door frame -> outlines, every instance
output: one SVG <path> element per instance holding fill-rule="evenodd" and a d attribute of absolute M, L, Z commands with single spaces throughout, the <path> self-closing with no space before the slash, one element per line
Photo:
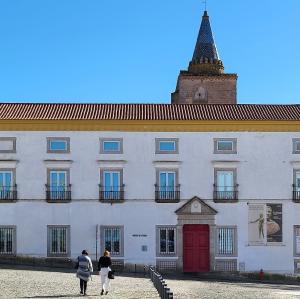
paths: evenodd
<path fill-rule="evenodd" d="M 177 253 L 178 257 L 177 264 L 177 269 L 182 272 L 183 268 L 183 225 L 188 224 L 200 224 L 209 225 L 209 249 L 210 267 L 210 271 L 214 271 L 215 267 L 215 244 L 216 236 L 215 231 L 216 227 L 216 223 L 215 219 L 218 211 L 209 205 L 197 196 L 194 196 L 175 211 L 177 215 Z"/>

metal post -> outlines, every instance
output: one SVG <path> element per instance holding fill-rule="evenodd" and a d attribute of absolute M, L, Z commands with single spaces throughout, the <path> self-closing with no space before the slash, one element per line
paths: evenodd
<path fill-rule="evenodd" d="M 168 299 L 169 299 L 170 288 L 166 288 L 165 291 L 165 298 Z"/>

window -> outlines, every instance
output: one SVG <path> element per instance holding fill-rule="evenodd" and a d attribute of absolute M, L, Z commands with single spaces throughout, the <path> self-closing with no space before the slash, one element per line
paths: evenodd
<path fill-rule="evenodd" d="M 50 153 L 69 153 L 70 151 L 70 138 L 66 137 L 52 137 L 51 138 L 47 138 L 47 152 Z"/>
<path fill-rule="evenodd" d="M 12 169 L 0 169 L 0 200 L 13 200 L 17 199 L 17 198 L 14 174 L 15 171 Z"/>
<path fill-rule="evenodd" d="M 102 226 L 101 229 L 102 253 L 105 249 L 106 250 L 110 251 L 112 257 L 113 256 L 123 256 L 124 229 L 120 226 Z"/>
<path fill-rule="evenodd" d="M 300 227 L 299 225 L 295 225 L 294 228 L 294 256 L 300 256 Z"/>
<path fill-rule="evenodd" d="M 48 256 L 70 256 L 70 226 L 48 226 Z"/>
<path fill-rule="evenodd" d="M 100 141 L 100 153 L 103 154 L 122 154 L 123 152 L 123 140 L 119 138 L 109 139 L 105 138 L 101 138 Z"/>
<path fill-rule="evenodd" d="M 14 255 L 16 252 L 16 227 L 12 226 L 0 226 L 0 255 Z"/>
<path fill-rule="evenodd" d="M 155 139 L 156 147 L 156 154 L 178 154 L 178 138 L 172 138 L 168 139 L 164 138 L 157 138 Z"/>
<path fill-rule="evenodd" d="M 123 194 L 124 190 L 123 185 L 123 170 L 121 169 L 103 169 L 102 168 L 100 178 L 101 176 L 100 193 L 100 199 L 107 200 L 119 200 L 124 199 Z"/>
<path fill-rule="evenodd" d="M 16 151 L 16 138 L 14 137 L 0 137 L 0 153 L 15 153 Z"/>
<path fill-rule="evenodd" d="M 236 227 L 218 227 L 216 228 L 217 236 L 216 240 L 217 242 L 216 255 L 219 256 L 236 256 L 237 254 L 237 231 Z"/>
<path fill-rule="evenodd" d="M 50 200 L 71 200 L 71 187 L 69 183 L 69 170 L 65 169 L 48 169 L 48 176 L 47 195 L 47 199 Z"/>
<path fill-rule="evenodd" d="M 158 226 L 157 229 L 157 255 L 160 256 L 173 255 L 173 257 L 176 253 L 176 227 L 174 226 Z"/>
<path fill-rule="evenodd" d="M 299 154 L 300 152 L 300 138 L 295 138 L 291 141 L 293 141 L 293 154 Z"/>
<path fill-rule="evenodd" d="M 294 176 L 293 193 L 293 200 L 299 201 L 300 199 L 300 170 L 294 170 Z"/>
<path fill-rule="evenodd" d="M 217 154 L 236 154 L 237 152 L 237 139 L 233 138 L 216 138 L 218 139 L 214 139 L 214 153 Z"/>
<path fill-rule="evenodd" d="M 214 195 L 214 199 L 219 200 L 237 200 L 237 193 L 236 174 L 236 170 L 234 169 L 215 169 L 215 174 Z"/>
<path fill-rule="evenodd" d="M 178 178 L 178 171 L 176 170 L 157 170 L 157 180 L 158 184 L 156 186 L 156 199 L 161 200 L 177 200 L 180 198 L 180 194 L 179 185 L 177 184 Z"/>

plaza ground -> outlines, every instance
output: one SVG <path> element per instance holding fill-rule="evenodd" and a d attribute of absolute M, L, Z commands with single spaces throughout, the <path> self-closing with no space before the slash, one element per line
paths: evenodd
<path fill-rule="evenodd" d="M 79 282 L 74 273 L 51 271 L 39 271 L 31 269 L 9 269 L 0 266 L 0 298 L 79 298 Z M 247 299 L 260 298 L 260 299 L 279 298 L 287 299 L 300 298 L 300 285 L 278 285 L 252 283 L 205 281 L 186 279 L 172 279 L 165 280 L 173 292 L 175 299 L 218 298 L 224 299 L 243 298 Z M 157 293 L 148 277 L 122 274 L 118 276 L 112 282 L 111 292 L 102 298 L 127 299 L 160 299 Z M 93 280 L 88 283 L 88 298 L 100 298 L 99 275 L 93 275 Z"/>

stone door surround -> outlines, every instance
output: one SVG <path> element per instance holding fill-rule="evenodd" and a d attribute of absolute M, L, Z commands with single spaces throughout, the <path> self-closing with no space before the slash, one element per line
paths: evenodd
<path fill-rule="evenodd" d="M 183 270 L 183 226 L 186 224 L 204 224 L 209 225 L 209 233 L 210 265 L 210 271 L 213 271 L 215 263 L 215 216 L 217 213 L 217 211 L 205 203 L 204 201 L 197 197 L 193 197 L 192 199 L 187 202 L 181 207 L 174 212 L 177 214 L 177 252 L 178 254 L 177 269 L 182 272 Z"/>

